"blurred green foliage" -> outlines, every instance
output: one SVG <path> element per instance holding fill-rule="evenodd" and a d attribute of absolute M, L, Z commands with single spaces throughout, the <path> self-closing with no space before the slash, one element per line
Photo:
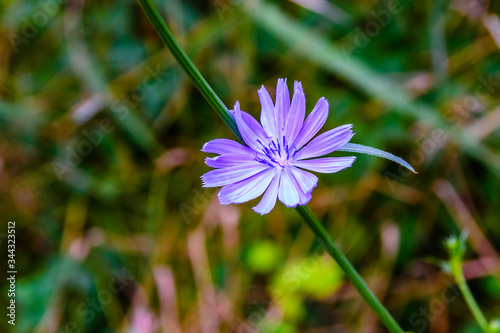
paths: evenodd
<path fill-rule="evenodd" d="M 252 203 L 235 206 L 219 206 L 214 189 L 201 189 L 200 176 L 208 170 L 200 147 L 211 138 L 234 138 L 177 66 L 136 3 L 132 1 L 3 1 L 0 5 L 1 24 L 0 55 L 0 207 L 5 233 L 7 221 L 16 220 L 16 291 L 17 319 L 15 328 L 0 320 L 0 331 L 21 332 L 385 332 L 333 262 L 326 257 L 296 213 L 278 204 L 272 213 L 262 217 L 251 210 Z M 466 228 L 470 234 L 463 267 L 466 280 L 487 319 L 500 317 L 500 275 L 498 206 L 500 202 L 500 120 L 499 3 L 492 1 L 336 1 L 171 0 L 157 3 L 165 19 L 197 66 L 228 106 L 239 100 L 243 109 L 258 117 L 260 108 L 256 90 L 263 84 L 273 93 L 277 78 L 303 81 L 309 111 L 321 96 L 328 98 L 331 109 L 325 129 L 352 122 L 356 133 L 353 142 L 384 149 L 409 161 L 419 173 L 416 177 L 381 159 L 360 155 L 352 167 L 337 174 L 321 175 L 310 206 L 403 328 L 415 332 L 480 332 L 461 296 L 454 293 L 453 280 L 434 263 L 447 257 L 441 240 Z M 4 291 L 2 305 L 9 301 Z"/>

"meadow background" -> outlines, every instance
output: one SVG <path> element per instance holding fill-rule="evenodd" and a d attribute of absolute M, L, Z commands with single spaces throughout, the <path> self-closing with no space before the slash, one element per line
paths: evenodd
<path fill-rule="evenodd" d="M 54 0 L 26 1 L 3 0 L 0 4 L 0 228 L 2 304 L 7 304 L 6 263 L 7 221 L 16 220 L 17 318 L 13 328 L 1 312 L 0 331 L 15 332 L 365 332 L 386 332 L 329 256 L 325 254 L 295 210 L 278 205 L 270 214 L 262 217 L 251 210 L 255 203 L 219 206 L 215 189 L 202 189 L 200 176 L 208 171 L 201 148 L 209 139 L 234 137 L 181 71 L 136 2 L 129 0 L 112 1 Z M 312 0 L 269 1 L 233 0 L 154 1 L 184 48 L 227 106 L 239 100 L 243 109 L 258 117 L 260 112 L 257 90 L 263 83 L 273 95 L 279 77 L 302 81 L 309 111 L 321 96 L 328 98 L 331 112 L 324 129 L 351 122 L 356 134 L 352 141 L 390 151 L 411 163 L 420 174 L 413 175 L 393 163 L 369 156 L 359 156 L 352 168 L 335 174 L 321 175 L 310 206 L 368 283 L 405 330 L 417 332 L 480 332 L 451 277 L 439 265 L 448 258 L 442 240 L 467 228 L 469 235 L 464 271 L 470 287 L 488 319 L 500 318 L 500 145 L 500 2 L 484 0 L 384 1 Z"/>

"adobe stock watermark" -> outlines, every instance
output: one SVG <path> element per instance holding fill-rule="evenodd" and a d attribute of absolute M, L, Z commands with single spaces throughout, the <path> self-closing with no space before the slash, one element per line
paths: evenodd
<path fill-rule="evenodd" d="M 492 73 L 486 76 L 487 77 L 481 75 L 478 77 L 476 86 L 475 86 L 473 95 L 466 96 L 462 101 L 453 103 L 445 115 L 445 118 L 452 123 L 454 129 L 463 125 L 466 120 L 470 117 L 472 113 L 481 109 L 482 103 L 486 102 L 491 95 L 497 92 L 497 90 L 500 86 L 500 76 L 495 77 Z"/>
<path fill-rule="evenodd" d="M 378 10 L 371 10 L 369 13 L 369 20 L 361 27 L 354 28 L 353 32 L 340 40 L 339 42 L 339 46 L 342 52 L 345 56 L 347 58 L 354 53 L 358 53 L 370 44 L 372 38 L 374 38 L 380 34 L 382 30 L 388 26 L 392 20 L 394 16 L 400 14 L 403 9 L 400 5 L 400 2 L 396 0 L 388 0 L 385 9 Z"/>
<path fill-rule="evenodd" d="M 191 190 L 192 194 L 189 198 L 191 199 L 187 203 L 183 203 L 179 204 L 178 208 L 181 215 L 185 223 L 188 224 L 190 223 L 194 216 L 197 216 L 202 213 L 215 193 L 218 191 L 218 188 L 204 188 L 200 189 L 196 188 Z"/>
<path fill-rule="evenodd" d="M 242 0 L 213 0 L 213 5 L 218 16 L 221 21 L 223 20 L 225 15 L 234 12 L 234 11 L 242 2 Z"/>
<path fill-rule="evenodd" d="M 79 133 L 83 138 L 78 140 L 75 144 L 67 144 L 64 148 L 64 155 L 62 159 L 52 162 L 52 167 L 59 180 L 62 181 L 65 175 L 72 172 L 82 163 L 83 159 L 91 154 L 95 147 L 99 146 L 103 141 L 105 135 L 113 132 L 116 127 L 111 118 L 104 118 L 96 122 L 91 130 L 84 129 Z M 157 88 L 166 77 L 166 73 L 158 64 L 154 70 L 152 67 L 146 67 L 147 74 L 139 84 L 127 94 L 123 94 L 120 98 L 111 103 L 111 112 L 120 119 L 125 119 L 130 114 L 130 110 L 137 107 L 146 97 L 150 93 Z"/>
<path fill-rule="evenodd" d="M 451 123 L 451 128 L 456 129 L 462 127 L 466 121 L 470 118 L 472 113 L 480 110 L 481 106 L 490 96 L 496 92 L 500 86 L 500 77 L 496 77 L 490 73 L 487 77 L 480 75 L 477 80 L 473 95 L 466 96 L 459 102 L 455 102 L 450 105 L 444 114 L 445 120 Z M 429 136 L 418 142 L 419 147 L 408 155 L 408 162 L 418 171 L 437 151 L 443 147 L 449 136 L 444 129 L 433 129 Z M 384 172 L 385 178 L 389 184 L 391 191 L 395 191 L 394 181 L 403 183 L 406 178 L 413 174 L 411 171 L 407 170 L 401 166 L 398 166 L 398 173 Z"/>
<path fill-rule="evenodd" d="M 332 260 L 323 256 L 323 250 L 319 247 L 313 254 L 305 259 L 298 265 L 281 277 L 282 288 L 273 290 L 272 295 L 273 296 L 272 301 L 252 303 L 257 306 L 256 310 L 249 314 L 246 320 L 239 323 L 236 329 L 236 333 L 247 333 L 260 332 L 264 331 L 266 327 L 274 323 L 265 320 L 266 316 L 268 313 L 267 309 L 280 306 L 284 308 L 286 300 L 286 295 L 298 289 L 301 283 L 311 275 L 314 270 L 316 270 L 321 260 Z"/>
<path fill-rule="evenodd" d="M 62 7 L 69 0 L 41 0 L 36 4 L 34 12 L 31 15 L 25 16 L 21 19 L 21 25 L 18 33 L 12 32 L 7 33 L 7 37 L 16 55 L 24 47 L 28 45 L 40 32 L 43 28 L 47 26 L 54 17 L 58 14 Z"/>
<path fill-rule="evenodd" d="M 17 277 L 16 254 L 16 221 L 9 221 L 7 224 L 7 255 L 6 274 L 9 288 L 7 292 L 8 300 L 7 313 L 8 321 L 7 319 L 8 324 L 15 326 L 16 324 L 16 285 Z"/>
<path fill-rule="evenodd" d="M 111 303 L 114 297 L 123 291 L 128 287 L 134 286 L 135 278 L 124 266 L 121 271 L 112 271 L 113 277 L 106 286 L 98 291 L 96 297 L 89 297 L 83 302 L 76 307 L 76 311 L 77 315 L 84 317 L 84 322 L 86 325 L 92 322 L 99 313 L 103 312 L 105 306 Z M 62 331 L 58 331 L 58 333 L 81 333 L 86 331 L 85 327 L 80 327 L 78 323 L 74 321 L 70 321 L 65 323 Z"/>
<path fill-rule="evenodd" d="M 201 190 L 197 188 L 192 189 L 191 192 L 192 193 L 187 202 L 184 202 L 178 205 L 179 211 L 185 223 L 189 224 L 193 218 L 198 216 L 205 209 L 213 195 L 218 191 L 218 187 L 223 187 L 223 184 L 229 184 L 234 183 L 234 174 L 226 172 L 222 172 L 216 171 L 222 169 L 214 169 L 210 172 L 218 172 L 218 184 L 221 184 L 221 186 L 213 187 L 203 187 Z M 218 156 L 214 157 L 208 157 L 211 159 L 217 159 Z"/>
<path fill-rule="evenodd" d="M 438 297 L 432 299 L 430 302 L 428 307 L 421 306 L 418 310 L 410 315 L 409 319 L 409 323 L 412 327 L 412 331 L 419 333 L 424 332 L 428 327 L 430 322 L 436 317 L 442 314 L 445 310 L 447 305 L 453 302 L 461 295 L 458 287 L 447 279 L 445 280 L 446 288 L 440 292 Z"/>

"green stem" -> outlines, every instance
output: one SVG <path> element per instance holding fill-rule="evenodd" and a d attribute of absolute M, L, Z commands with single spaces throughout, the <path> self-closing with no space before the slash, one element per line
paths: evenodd
<path fill-rule="evenodd" d="M 138 0 L 146 15 L 153 25 L 159 36 L 164 43 L 168 48 L 176 60 L 185 72 L 191 79 L 193 83 L 210 105 L 226 124 L 241 141 L 243 141 L 236 124 L 234 118 L 225 105 L 211 87 L 192 62 L 183 49 L 182 49 L 151 0 Z"/>
<path fill-rule="evenodd" d="M 468 286 L 463 273 L 462 264 L 460 258 L 451 258 L 451 272 L 456 281 L 459 288 L 462 293 L 465 300 L 476 321 L 477 321 L 481 329 L 485 333 L 493 332 L 492 331 L 487 320 L 481 310 Z"/>
<path fill-rule="evenodd" d="M 349 280 L 354 286 L 366 302 L 375 312 L 384 325 L 392 332 L 403 332 L 403 331 L 398 324 L 369 288 L 366 283 L 352 265 L 348 259 L 337 246 L 327 231 L 316 218 L 308 206 L 298 206 L 296 209 L 316 236 L 319 242 L 334 259 L 343 270 Z"/>
<path fill-rule="evenodd" d="M 162 40 L 172 53 L 183 69 L 210 105 L 241 141 L 243 142 L 240 134 L 234 119 L 224 104 L 209 85 L 182 49 L 165 23 L 151 0 L 138 0 L 144 11 L 158 33 Z M 335 244 L 327 232 L 318 221 L 307 206 L 297 206 L 297 210 L 317 237 L 320 243 L 337 262 L 344 271 L 348 278 L 364 299 L 372 308 L 381 320 L 391 332 L 403 333 L 403 331 L 385 308 L 371 291 L 349 261 Z"/>

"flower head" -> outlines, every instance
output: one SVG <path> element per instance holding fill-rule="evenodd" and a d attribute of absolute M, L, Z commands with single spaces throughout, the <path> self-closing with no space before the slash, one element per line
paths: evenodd
<path fill-rule="evenodd" d="M 349 142 L 354 134 L 351 129 L 352 125 L 343 125 L 323 133 L 313 138 L 323 126 L 328 116 L 329 104 L 323 96 L 305 120 L 306 102 L 301 82 L 295 81 L 293 96 L 291 102 L 286 80 L 278 79 L 275 104 L 263 85 L 258 92 L 261 104 L 261 124 L 249 114 L 241 110 L 238 101 L 232 111 L 241 135 L 247 146 L 228 139 L 215 139 L 205 144 L 201 151 L 220 155 L 215 157 L 207 157 L 205 163 L 215 169 L 202 176 L 204 187 L 222 187 L 218 196 L 221 204 L 242 203 L 256 198 L 264 193 L 260 203 L 252 209 L 261 214 L 267 214 L 274 208 L 277 198 L 287 207 L 307 204 L 310 200 L 312 191 L 317 185 L 318 178 L 307 170 L 322 173 L 333 173 L 351 166 L 356 157 L 331 157 L 317 158 L 339 149 Z"/>

